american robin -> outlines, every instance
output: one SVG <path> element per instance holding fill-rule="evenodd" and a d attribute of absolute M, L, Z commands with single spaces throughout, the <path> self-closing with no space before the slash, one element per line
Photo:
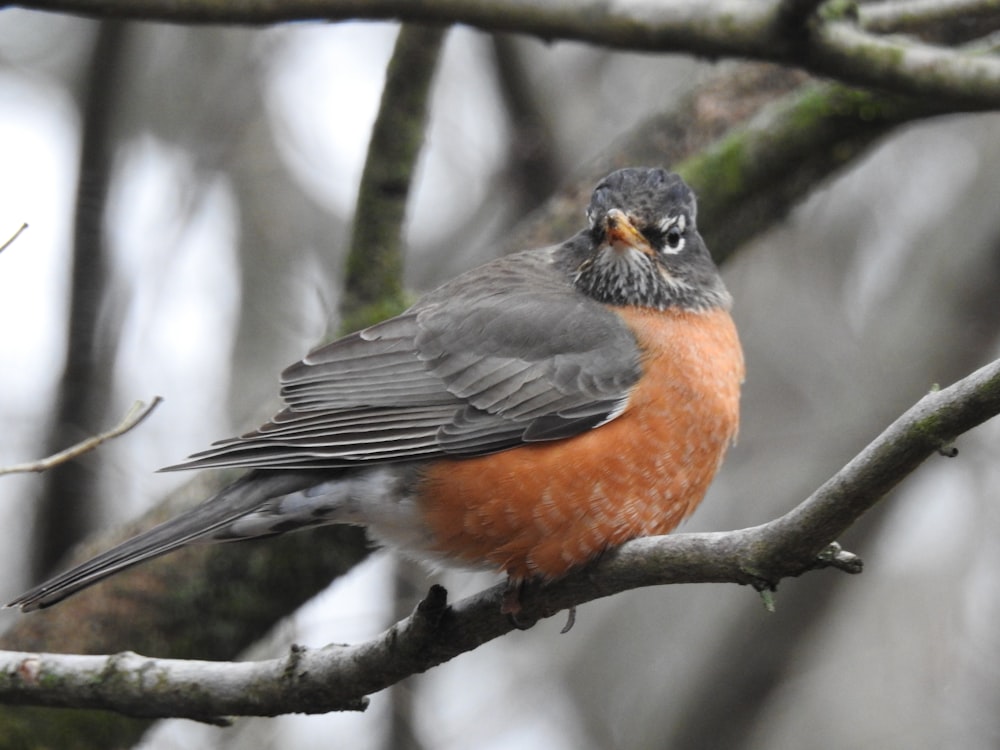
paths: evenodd
<path fill-rule="evenodd" d="M 560 245 L 508 255 L 450 280 L 398 316 L 320 347 L 283 372 L 281 393 L 287 407 L 253 433 L 222 441 L 169 470 L 240 466 L 252 470 L 201 505 L 34 588 L 9 604 L 27 611 L 48 606 L 118 571 L 188 544 L 260 537 L 328 523 L 363 524 L 381 541 L 432 562 L 501 571 L 509 577 L 507 611 L 517 611 L 519 585 L 530 579 L 553 580 L 628 539 L 671 532 L 701 501 L 738 429 L 739 392 L 744 373 L 742 353 L 729 309 L 732 301 L 696 228 L 695 196 L 679 177 L 662 169 L 628 168 L 611 173 L 595 188 L 587 211 L 588 227 Z"/>

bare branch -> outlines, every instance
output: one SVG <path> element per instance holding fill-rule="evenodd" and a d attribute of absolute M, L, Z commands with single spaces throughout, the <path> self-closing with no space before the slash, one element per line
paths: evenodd
<path fill-rule="evenodd" d="M 465 24 L 485 30 L 524 33 L 547 39 L 577 40 L 608 47 L 663 52 L 682 52 L 709 57 L 742 57 L 800 66 L 812 72 L 859 85 L 930 95 L 968 107 L 990 108 L 1000 104 L 1000 59 L 973 56 L 902 39 L 883 39 L 864 32 L 855 24 L 855 4 L 817 6 L 812 0 L 676 0 L 670 3 L 610 4 L 596 1 L 550 0 L 542 6 L 532 0 L 497 0 L 487 3 L 464 0 L 427 0 L 418 4 L 405 0 L 287 0 L 279 4 L 268 0 L 189 0 L 183 3 L 166 0 L 22 0 L 21 7 L 102 17 L 113 16 L 188 23 L 236 23 L 259 25 L 298 20 L 392 19 L 425 24 Z"/>
<path fill-rule="evenodd" d="M 147 405 L 140 401 L 134 403 L 118 425 L 106 431 L 88 438 L 60 452 L 36 461 L 4 467 L 0 467 L 0 476 L 15 473 L 44 472 L 56 466 L 67 462 L 95 449 L 105 442 L 122 435 L 131 430 L 147 418 L 163 399 L 157 396 Z"/>
<path fill-rule="evenodd" d="M 852 23 L 836 21 L 821 25 L 816 30 L 814 47 L 811 53 L 816 56 L 815 69 L 846 80 L 852 80 L 902 93 L 935 98 L 943 96 L 951 102 L 971 104 L 992 102 L 992 107 L 1000 102 L 1000 61 L 992 57 L 965 53 L 895 37 L 883 38 L 862 31 Z"/>
<path fill-rule="evenodd" d="M 338 703 L 326 699 L 326 689 L 310 694 L 318 685 L 314 677 L 336 671 L 341 650 L 335 647 L 307 653 L 294 647 L 286 658 L 256 662 L 234 663 L 171 659 L 153 659 L 129 652 L 108 656 L 63 655 L 0 652 L 0 693 L 13 703 L 41 705 L 52 707 L 112 708 L 127 715 L 149 718 L 183 717 L 220 725 L 227 724 L 224 715 L 274 715 L 297 712 L 312 713 L 363 708 L 363 702 Z M 13 696 L 9 692 L 16 684 L 18 692 Z"/>
<path fill-rule="evenodd" d="M 373 128 L 358 196 L 341 307 L 341 333 L 349 333 L 399 313 L 407 306 L 403 285 L 403 261 L 404 219 L 416 166 L 424 140 L 425 125 L 429 110 L 431 86 L 444 39 L 443 30 L 406 24 L 400 30 L 388 68 L 378 114 Z"/>
<path fill-rule="evenodd" d="M 748 2 L 741 0 L 683 0 L 641 7 L 571 0 L 548 0 L 544 5 L 532 0 L 498 0 L 488 3 L 471 0 L 429 0 L 418 4 L 405 0 L 285 0 L 279 4 L 269 0 L 230 0 L 222 4 L 214 0 L 189 0 L 181 4 L 173 0 L 23 0 L 12 5 L 39 10 L 77 14 L 92 17 L 117 17 L 183 23 L 217 23 L 259 25 L 308 20 L 338 21 L 355 19 L 388 20 L 430 24 L 466 24 L 483 30 L 524 33 L 546 39 L 575 39 L 610 46 L 652 49 L 657 44 L 683 45 L 685 37 L 719 45 L 734 44 L 756 48 L 761 32 L 767 32 L 779 12 L 779 0 Z"/>
<path fill-rule="evenodd" d="M 764 526 L 766 542 L 771 559 L 811 559 L 846 530 L 898 483 L 932 455 L 954 455 L 953 443 L 958 436 L 1000 413 L 1000 359 L 942 390 L 933 390 L 899 418 L 868 446 L 815 492 L 811 497 L 784 516 Z"/>
<path fill-rule="evenodd" d="M 17 239 L 28 227 L 28 223 L 22 223 L 22 225 L 16 231 L 16 232 L 0 245 L 0 253 L 1 253 L 14 243 Z"/>
<path fill-rule="evenodd" d="M 12 652 L 0 653 L 0 701 L 14 704 L 102 708 L 142 717 L 176 716 L 219 722 L 222 715 L 275 715 L 292 711 L 311 713 L 362 708 L 365 696 L 446 661 L 514 629 L 515 625 L 499 611 L 505 584 L 500 584 L 448 607 L 444 590 L 435 586 L 413 614 L 370 642 L 349 646 L 332 645 L 315 651 L 294 647 L 285 658 L 251 663 L 230 663 L 152 659 L 129 653 L 112 656 L 66 656 Z M 522 596 L 523 619 L 529 623 L 592 600 L 637 587 L 680 583 L 725 582 L 753 585 L 760 590 L 772 590 L 781 579 L 825 566 L 858 573 L 861 561 L 835 544 L 835 539 L 921 463 L 959 435 L 1000 413 L 1000 363 L 999 359 L 944 390 L 930 392 L 805 501 L 781 518 L 757 527 L 728 532 L 681 534 L 635 540 L 609 552 L 592 566 L 549 585 L 528 587 Z"/>
<path fill-rule="evenodd" d="M 860 4 L 858 8 L 859 21 L 862 27 L 868 31 L 876 33 L 886 33 L 922 30 L 943 23 L 959 21 L 967 22 L 1000 14 L 1000 0 L 888 0 L 884 2 Z"/>

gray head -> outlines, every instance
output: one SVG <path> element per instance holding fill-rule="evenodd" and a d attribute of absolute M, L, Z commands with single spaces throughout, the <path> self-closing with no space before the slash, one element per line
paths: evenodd
<path fill-rule="evenodd" d="M 590 227 L 588 232 L 572 241 L 578 262 L 574 270 L 574 283 L 580 291 L 603 303 L 664 309 L 670 307 L 701 310 L 729 306 L 731 301 L 707 249 L 696 227 L 696 201 L 693 193 L 677 175 L 658 168 L 625 168 L 609 174 L 594 190 L 587 212 Z"/>

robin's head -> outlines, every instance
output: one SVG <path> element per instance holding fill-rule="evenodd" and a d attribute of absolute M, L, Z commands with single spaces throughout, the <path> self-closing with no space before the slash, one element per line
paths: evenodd
<path fill-rule="evenodd" d="M 589 245 L 575 270 L 574 283 L 584 293 L 604 303 L 658 308 L 679 307 L 693 309 L 729 307 L 731 300 L 696 226 L 696 201 L 693 193 L 677 175 L 658 168 L 627 168 L 611 173 L 596 187 L 587 210 Z"/>

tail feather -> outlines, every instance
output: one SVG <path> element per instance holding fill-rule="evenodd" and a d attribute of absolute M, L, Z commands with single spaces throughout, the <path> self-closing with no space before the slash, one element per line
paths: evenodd
<path fill-rule="evenodd" d="M 255 471 L 240 478 L 197 507 L 142 533 L 31 589 L 5 605 L 28 612 L 50 606 L 124 569 L 195 542 L 212 540 L 215 535 L 235 520 L 252 512 L 272 498 L 303 489 L 318 481 L 312 472 L 277 472 Z"/>

